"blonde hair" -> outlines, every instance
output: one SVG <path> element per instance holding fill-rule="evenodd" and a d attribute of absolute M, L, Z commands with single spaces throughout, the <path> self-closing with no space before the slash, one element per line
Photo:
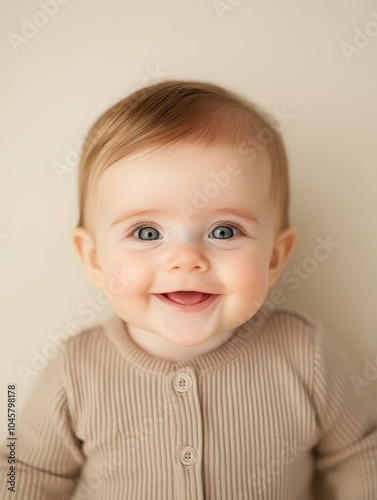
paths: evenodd
<path fill-rule="evenodd" d="M 209 146 L 224 145 L 238 149 L 252 160 L 258 151 L 267 150 L 272 170 L 271 195 L 277 202 L 281 210 L 280 221 L 280 230 L 288 226 L 289 187 L 287 158 L 283 142 L 279 132 L 272 126 L 270 118 L 253 104 L 245 100 L 238 95 L 216 85 L 204 82 L 169 80 L 140 89 L 112 106 L 98 118 L 88 133 L 82 148 L 78 170 L 79 214 L 78 227 L 86 227 L 88 220 L 87 211 L 88 197 L 103 172 L 117 161 L 152 146 L 161 146 L 182 141 Z"/>

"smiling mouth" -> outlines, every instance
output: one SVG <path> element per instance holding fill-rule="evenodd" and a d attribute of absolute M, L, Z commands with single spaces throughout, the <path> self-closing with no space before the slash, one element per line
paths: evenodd
<path fill-rule="evenodd" d="M 182 313 L 199 313 L 209 309 L 213 304 L 217 303 L 220 296 L 219 294 L 215 294 L 192 291 L 174 291 L 176 292 L 158 293 L 153 294 L 155 297 L 177 312 Z"/>
<path fill-rule="evenodd" d="M 194 291 L 174 291 L 176 292 L 171 292 L 160 294 L 173 302 L 184 305 L 192 305 L 200 303 L 206 301 L 212 294 Z"/>

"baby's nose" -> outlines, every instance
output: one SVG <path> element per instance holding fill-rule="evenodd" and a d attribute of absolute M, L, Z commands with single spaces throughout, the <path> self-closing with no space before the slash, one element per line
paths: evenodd
<path fill-rule="evenodd" d="M 169 270 L 176 269 L 183 269 L 187 270 L 198 269 L 204 270 L 208 269 L 209 265 L 209 259 L 205 254 L 202 248 L 198 245 L 197 245 L 190 242 L 186 243 L 182 243 L 176 246 L 171 255 L 167 258 L 166 265 Z"/>

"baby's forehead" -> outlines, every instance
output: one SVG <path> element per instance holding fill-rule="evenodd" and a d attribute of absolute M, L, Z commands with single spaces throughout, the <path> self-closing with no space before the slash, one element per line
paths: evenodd
<path fill-rule="evenodd" d="M 235 157 L 240 155 L 244 155 L 248 154 L 245 150 L 246 142 L 242 141 L 236 144 L 230 144 L 222 142 L 209 144 L 197 141 L 192 142 L 187 139 L 181 139 L 179 140 L 161 144 L 151 144 L 137 150 L 133 153 L 127 155 L 115 162 L 112 166 L 116 166 L 121 163 L 124 164 L 136 162 L 144 160 L 153 160 L 157 158 L 171 156 L 172 158 L 182 156 L 186 158 L 188 154 L 198 153 L 202 156 L 211 157 L 215 155 L 221 156 L 222 155 L 226 156 L 231 155 Z"/>
<path fill-rule="evenodd" d="M 160 145 L 152 145 L 139 150 L 120 159 L 109 166 L 102 167 L 98 176 L 98 180 L 104 173 L 111 171 L 120 166 L 133 168 L 149 166 L 154 170 L 167 166 L 170 170 L 165 173 L 173 173 L 182 166 L 188 167 L 185 171 L 185 175 L 190 175 L 191 171 L 194 173 L 196 164 L 200 166 L 207 164 L 218 169 L 223 168 L 226 162 L 229 169 L 234 168 L 236 163 L 248 168 L 250 170 L 257 168 L 270 170 L 271 165 L 270 158 L 267 148 L 260 148 L 257 150 L 251 146 L 245 141 L 235 144 L 220 143 L 209 145 L 197 142 L 193 143 L 181 141 Z"/>
<path fill-rule="evenodd" d="M 199 188 L 202 184 L 207 191 L 216 190 L 219 186 L 222 192 L 232 189 L 235 185 L 240 184 L 239 188 L 243 189 L 243 184 L 266 186 L 271 186 L 271 166 L 268 153 L 264 150 L 255 152 L 238 145 L 219 144 L 208 146 L 200 144 L 180 143 L 145 148 L 123 158 L 101 170 L 97 178 L 96 186 L 102 193 L 117 187 L 121 184 L 127 187 L 128 192 L 133 189 L 141 188 L 145 184 L 156 183 L 156 189 L 162 190 L 186 185 L 187 189 Z"/>
<path fill-rule="evenodd" d="M 95 205 L 97 214 L 104 209 L 132 211 L 157 208 L 166 213 L 172 213 L 167 208 L 185 207 L 194 214 L 200 212 L 205 216 L 207 212 L 204 208 L 215 209 L 230 208 L 251 209 L 255 206 L 269 205 L 270 199 L 270 182 L 268 156 L 260 154 L 257 158 L 248 158 L 247 154 L 238 148 L 225 145 L 216 145 L 210 148 L 191 144 L 179 144 L 162 148 L 146 148 L 113 164 L 103 173 L 98 182 Z"/>

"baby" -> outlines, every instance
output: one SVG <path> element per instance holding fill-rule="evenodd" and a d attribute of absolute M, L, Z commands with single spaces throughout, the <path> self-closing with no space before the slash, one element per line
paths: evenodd
<path fill-rule="evenodd" d="M 317 472 L 329 497 L 344 500 L 377 500 L 377 409 L 366 390 L 357 393 L 349 378 L 357 371 L 348 357 L 315 320 L 296 313 L 266 307 L 266 296 L 283 271 L 296 244 L 296 230 L 290 226 L 288 214 L 289 190 L 287 160 L 281 136 L 262 111 L 234 93 L 205 82 L 167 81 L 139 90 L 106 111 L 91 128 L 83 148 L 79 170 L 80 219 L 72 235 L 75 250 L 93 285 L 103 291 L 113 313 L 104 323 L 86 329 L 71 337 L 42 371 L 17 423 L 16 492 L 4 487 L 1 498 L 29 500 L 75 499 L 108 500 L 308 500 L 313 498 Z M 3 483 L 10 468 L 2 450 L 1 467 Z"/>

